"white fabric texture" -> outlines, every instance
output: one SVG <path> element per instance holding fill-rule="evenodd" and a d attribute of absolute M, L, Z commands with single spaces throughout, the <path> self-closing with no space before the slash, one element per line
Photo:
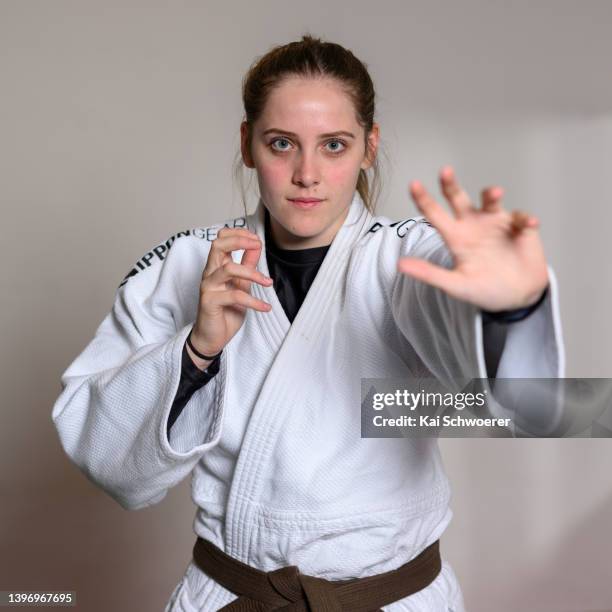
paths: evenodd
<path fill-rule="evenodd" d="M 363 577 L 391 570 L 409 561 L 442 535 L 452 517 L 449 486 L 436 439 L 360 438 L 360 378 L 434 376 L 452 385 L 453 377 L 486 378 L 480 310 L 396 271 L 398 257 L 409 254 L 449 266 L 450 256 L 438 232 L 420 216 L 396 223 L 385 217 L 370 214 L 356 191 L 347 215 L 291 325 L 273 289 L 252 283 L 252 294 L 272 304 L 271 312 L 247 311 L 245 323 L 223 351 L 218 375 L 193 395 L 166 437 L 167 420 L 180 378 L 182 347 L 197 313 L 200 280 L 212 240 L 221 226 L 249 226 L 264 243 L 258 267 L 267 276 L 262 201 L 250 216 L 177 234 L 142 258 L 117 290 L 112 309 L 98 327 L 92 340 L 62 375 L 62 391 L 51 414 L 67 456 L 94 482 L 126 509 L 137 510 L 161 501 L 169 489 L 192 473 L 192 496 L 197 508 L 193 529 L 235 558 L 265 571 L 296 564 L 303 573 L 334 580 Z M 528 319 L 509 325 L 499 364 L 497 377 L 564 377 L 564 355 L 555 276 L 549 267 L 551 286 L 545 301 Z M 190 562 L 165 611 L 213 611 L 236 597 L 213 581 Z M 387 611 L 440 612 L 465 610 L 460 587 L 451 566 L 444 559 L 442 573 L 422 591 L 385 607 Z M 241 250 L 232 255 L 239 262 Z"/>

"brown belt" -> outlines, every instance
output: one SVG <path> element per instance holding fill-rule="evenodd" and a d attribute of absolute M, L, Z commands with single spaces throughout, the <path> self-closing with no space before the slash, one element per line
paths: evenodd
<path fill-rule="evenodd" d="M 336 581 L 332 581 L 300 573 L 297 566 L 291 565 L 267 572 L 252 567 L 228 555 L 211 542 L 198 537 L 193 550 L 193 558 L 198 567 L 223 587 L 237 595 L 237 599 L 220 609 L 229 612 L 267 612 L 273 610 L 279 612 L 381 612 L 381 606 L 395 602 L 425 588 L 435 579 L 441 569 L 441 561 L 438 539 L 427 547 L 415 558 L 396 569 L 368 577 Z"/>

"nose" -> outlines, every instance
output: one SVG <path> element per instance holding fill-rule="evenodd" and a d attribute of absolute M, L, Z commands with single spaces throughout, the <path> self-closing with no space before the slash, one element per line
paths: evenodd
<path fill-rule="evenodd" d="M 297 158 L 296 166 L 295 166 L 293 174 L 293 182 L 296 184 L 307 188 L 320 182 L 319 170 L 313 154 L 307 153 L 301 153 Z"/>

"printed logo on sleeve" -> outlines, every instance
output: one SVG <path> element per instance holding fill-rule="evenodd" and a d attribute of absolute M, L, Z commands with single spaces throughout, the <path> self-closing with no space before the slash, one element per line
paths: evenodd
<path fill-rule="evenodd" d="M 221 224 L 215 225 L 205 228 L 196 228 L 178 232 L 170 237 L 164 242 L 158 245 L 141 257 L 127 275 L 123 279 L 118 288 L 121 288 L 128 280 L 149 267 L 154 263 L 160 260 L 164 260 L 167 253 L 170 250 L 176 239 L 190 235 L 210 242 L 216 239 L 218 231 L 223 227 L 246 227 L 246 220 L 243 216 Z"/>
<path fill-rule="evenodd" d="M 388 227 L 395 227 L 396 229 L 397 236 L 401 238 L 405 235 L 410 227 L 414 224 L 423 223 L 431 227 L 434 227 L 430 222 L 425 219 L 420 219 L 408 218 L 410 219 L 401 220 L 385 225 Z M 378 222 L 375 222 L 366 233 L 373 233 L 377 231 L 381 228 L 386 226 Z"/>

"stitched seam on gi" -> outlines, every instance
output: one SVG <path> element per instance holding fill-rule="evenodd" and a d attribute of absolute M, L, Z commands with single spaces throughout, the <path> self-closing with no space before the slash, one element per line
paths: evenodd
<path fill-rule="evenodd" d="M 290 532 L 298 528 L 301 532 L 319 531 L 323 530 L 327 532 L 342 531 L 349 527 L 370 526 L 379 524 L 383 526 L 395 521 L 399 518 L 403 520 L 411 520 L 424 513 L 430 512 L 448 504 L 450 496 L 450 487 L 448 481 L 444 479 L 425 496 L 416 503 L 396 506 L 388 509 L 371 509 L 365 512 L 356 513 L 349 516 L 322 517 L 313 513 L 303 515 L 299 518 L 295 519 L 295 513 L 277 513 L 268 511 L 262 504 L 250 504 L 251 508 L 248 519 L 250 525 L 261 526 L 275 529 L 281 532 Z"/>

